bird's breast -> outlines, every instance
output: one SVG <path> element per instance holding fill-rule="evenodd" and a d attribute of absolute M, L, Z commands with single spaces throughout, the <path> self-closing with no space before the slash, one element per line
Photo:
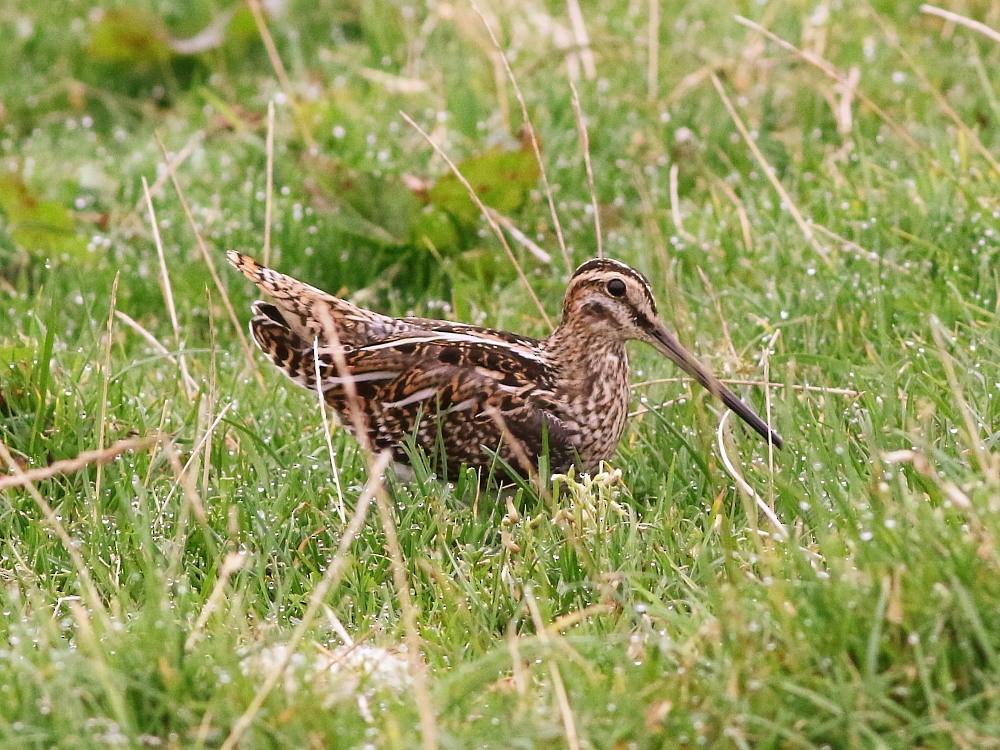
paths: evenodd
<path fill-rule="evenodd" d="M 619 351 L 597 351 L 583 360 L 572 363 L 564 369 L 555 394 L 562 407 L 561 417 L 575 438 L 575 450 L 579 455 L 585 471 L 592 472 L 597 469 L 601 461 L 611 459 L 625 426 L 630 392 L 627 358 L 623 349 Z"/>

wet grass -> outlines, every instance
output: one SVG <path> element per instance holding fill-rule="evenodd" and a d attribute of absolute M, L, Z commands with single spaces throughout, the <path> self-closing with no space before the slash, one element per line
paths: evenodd
<path fill-rule="evenodd" d="M 477 13 L 460 3 L 426 8 L 380 1 L 294 3 L 267 21 L 290 82 L 282 86 L 246 9 L 197 55 L 179 55 L 170 45 L 212 25 L 217 3 L 133 3 L 101 16 L 92 4 L 6 4 L 0 14 L 0 440 L 22 471 L 35 469 L 122 441 L 160 435 L 156 443 L 0 494 L 0 736 L 5 747 L 220 747 L 247 713 L 243 747 L 415 747 L 434 738 L 441 747 L 993 747 L 1000 745 L 998 515 L 1000 508 L 1000 193 L 1000 45 L 986 36 L 920 12 L 916 3 L 686 3 L 663 6 L 651 56 L 648 3 L 611 2 L 583 8 L 597 75 L 589 79 L 563 4 L 499 3 L 497 28 L 537 131 L 571 261 L 596 254 L 593 214 L 566 71 L 573 69 L 587 121 L 605 251 L 646 271 L 682 339 L 763 408 L 766 375 L 772 418 L 787 442 L 772 464 L 760 442 L 739 427 L 724 442 L 728 457 L 787 529 L 784 540 L 723 465 L 713 402 L 677 374 L 648 350 L 634 348 L 635 410 L 669 404 L 633 418 L 609 475 L 515 505 L 460 480 L 452 487 L 425 475 L 388 487 L 399 544 L 387 546 L 384 519 L 372 507 L 344 556 L 336 552 L 368 477 L 366 458 L 339 429 L 327 446 L 317 402 L 246 353 L 226 308 L 228 298 L 243 326 L 253 291 L 223 264 L 228 247 L 261 256 L 265 223 L 267 102 L 276 100 L 272 263 L 294 275 L 388 312 L 448 316 L 542 336 L 547 330 L 496 239 L 437 180 L 448 170 L 398 112 L 410 114 L 457 162 L 478 156 L 483 182 L 510 219 L 553 257 L 544 263 L 515 241 L 514 250 L 550 315 L 556 315 L 567 272 L 545 196 L 519 139 L 520 109 Z M 322 585 L 330 584 L 288 670 L 257 710 L 246 712 Z M 383 671 L 329 678 L 323 648 L 345 663 L 343 636 L 383 654 Z M 176 176 L 223 281 L 217 289 L 163 166 L 156 135 L 179 162 Z M 151 184 L 178 327 L 172 325 L 140 178 Z M 413 615 L 427 680 L 405 681 L 407 615 Z M 988 2 L 968 2 L 957 10 L 1000 29 L 1000 13 Z M 399 551 L 412 610 L 399 598 L 391 551 Z M 502 180 L 494 177 L 493 148 L 513 155 Z M 735 10 L 780 40 L 733 18 Z"/>

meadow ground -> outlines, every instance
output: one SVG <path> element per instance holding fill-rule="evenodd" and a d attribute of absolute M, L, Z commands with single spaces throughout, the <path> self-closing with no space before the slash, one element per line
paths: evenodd
<path fill-rule="evenodd" d="M 483 3 L 533 121 L 566 248 L 561 248 L 514 87 L 473 5 L 369 0 L 272 3 L 262 10 L 216 2 L 46 3 L 13 0 L 0 9 L 0 462 L 11 477 L 55 464 L 57 475 L 0 491 L 0 742 L 5 748 L 166 747 L 990 748 L 1000 746 L 1000 163 L 1000 5 L 983 0 L 949 3 L 978 29 L 907 2 L 592 2 L 512 2 Z M 503 500 L 462 477 L 449 486 L 418 470 L 415 480 L 364 494 L 368 461 L 339 428 L 326 437 L 316 398 L 290 384 L 247 347 L 243 332 L 253 289 L 223 263 L 226 248 L 264 255 L 284 271 L 395 315 L 413 311 L 544 335 L 548 330 L 503 250 L 445 164 L 400 112 L 406 112 L 462 168 L 492 208 L 550 256 L 508 231 L 512 250 L 549 315 L 556 315 L 570 266 L 596 254 L 595 204 L 605 252 L 645 271 L 682 340 L 771 416 L 787 443 L 776 456 L 739 426 L 718 442 L 716 405 L 649 350 L 634 348 L 635 416 L 608 475 Z M 587 119 L 595 192 L 592 204 L 570 80 Z M 274 102 L 272 221 L 267 223 L 268 102 Z M 163 251 L 160 261 L 141 180 L 148 181 Z M 156 138 L 168 152 L 180 191 L 173 186 Z"/>

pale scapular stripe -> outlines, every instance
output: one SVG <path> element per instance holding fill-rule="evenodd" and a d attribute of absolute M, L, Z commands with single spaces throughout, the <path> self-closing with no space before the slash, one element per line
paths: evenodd
<path fill-rule="evenodd" d="M 363 372 L 344 378 L 337 376 L 324 379 L 323 383 L 327 385 L 341 385 L 347 382 L 360 382 L 384 380 L 389 380 L 399 376 L 402 372 L 394 370 L 393 371 L 386 370 L 380 371 Z"/>
<path fill-rule="evenodd" d="M 401 400 L 393 402 L 382 402 L 382 408 L 387 409 L 400 408 L 426 399 L 437 394 L 437 388 L 433 387 L 426 387 L 415 392 L 409 396 Z"/>
<path fill-rule="evenodd" d="M 446 410 L 449 412 L 455 412 L 467 410 L 478 403 L 479 399 L 474 397 L 464 400 L 451 406 Z"/>
<path fill-rule="evenodd" d="M 483 336 L 443 332 L 433 334 L 396 339 L 376 344 L 359 347 L 358 351 L 370 352 L 407 345 L 446 343 L 469 343 L 481 345 L 485 342 Z M 489 345 L 515 352 L 522 358 L 540 362 L 542 361 L 538 355 L 524 346 L 512 344 L 507 341 L 488 339 Z"/>

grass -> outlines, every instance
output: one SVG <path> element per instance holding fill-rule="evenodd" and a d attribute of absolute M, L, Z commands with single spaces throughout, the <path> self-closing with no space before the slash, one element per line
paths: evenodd
<path fill-rule="evenodd" d="M 289 80 L 285 91 L 246 9 L 197 55 L 176 55 L 168 40 L 192 38 L 222 12 L 216 2 L 134 2 L 112 6 L 16 2 L 0 9 L 0 440 L 23 471 L 137 438 L 160 435 L 154 444 L 0 493 L 0 740 L 5 747 L 222 747 L 246 713 L 240 747 L 761 747 L 984 748 L 1000 746 L 1000 583 L 997 538 L 1000 533 L 1000 192 L 1000 44 L 903 3 L 666 3 L 651 34 L 648 4 L 615 0 L 582 8 L 598 75 L 586 78 L 563 4 L 501 2 L 489 6 L 533 122 L 572 261 L 597 253 L 591 202 L 566 70 L 576 66 L 606 252 L 646 271 L 682 340 L 727 378 L 774 381 L 769 407 L 788 447 L 775 457 L 741 429 L 723 443 L 734 465 L 789 530 L 784 542 L 722 464 L 713 402 L 684 381 L 636 385 L 635 409 L 669 403 L 633 419 L 607 475 L 559 484 L 549 499 L 478 494 L 470 481 L 389 483 L 390 515 L 372 508 L 345 538 L 334 466 L 350 521 L 368 478 L 366 459 L 340 429 L 327 445 L 316 400 L 246 354 L 169 181 L 163 181 L 157 134 L 171 154 L 188 151 L 176 175 L 242 325 L 253 290 L 222 263 L 227 247 L 261 255 L 265 211 L 267 102 L 276 101 L 272 261 L 283 270 L 391 313 L 445 315 L 541 335 L 547 331 L 510 262 L 402 110 L 469 171 L 512 221 L 553 256 L 544 264 L 515 241 L 512 249 L 551 316 L 568 275 L 531 153 L 518 144 L 519 107 L 479 17 L 463 2 L 429 9 L 386 1 L 295 3 L 267 21 Z M 172 327 L 140 178 L 150 182 L 179 327 Z M 647 349 L 633 349 L 637 383 L 679 374 Z M 971 0 L 948 8 L 1000 29 L 996 5 Z M 345 671 L 345 637 L 379 669 Z M 853 96 L 823 68 L 860 77 Z M 803 218 L 805 232 L 768 177 L 769 168 Z M 182 355 L 196 388 L 188 391 L 177 365 Z M 270 674 L 275 688 L 247 713 Z M 302 624 L 296 656 L 282 650 Z M 740 386 L 763 409 L 762 387 Z M 156 345 L 112 311 L 135 319 Z"/>

